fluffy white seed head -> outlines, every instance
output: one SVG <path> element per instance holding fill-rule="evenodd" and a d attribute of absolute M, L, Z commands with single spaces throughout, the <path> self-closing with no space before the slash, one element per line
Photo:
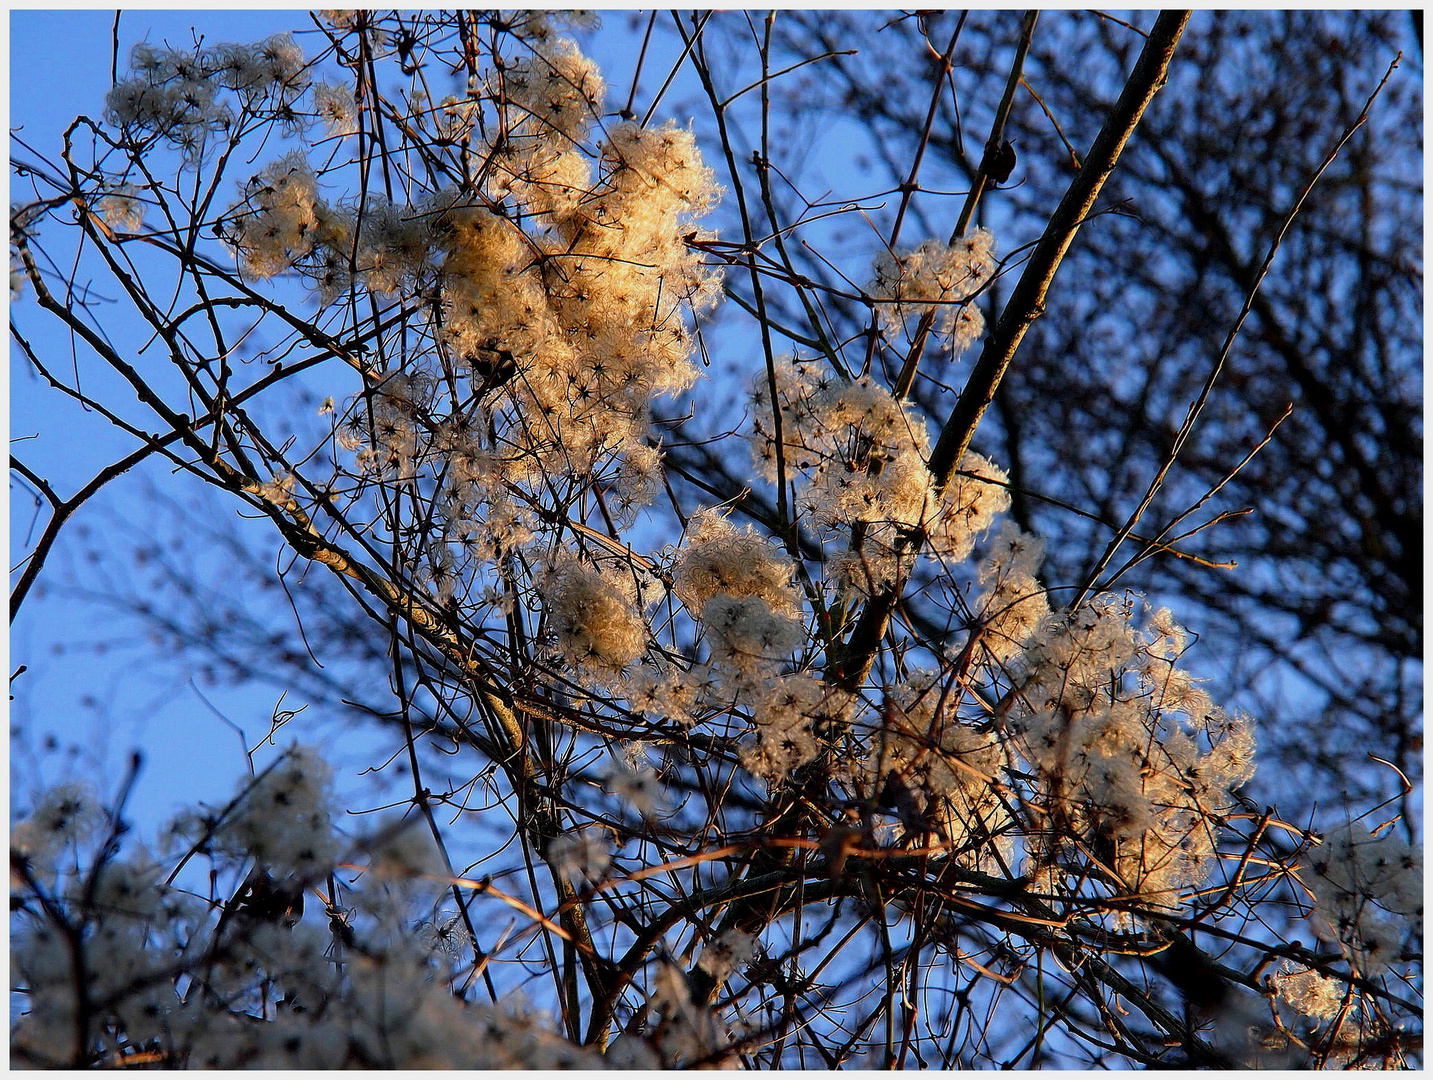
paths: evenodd
<path fill-rule="evenodd" d="M 630 574 L 625 576 L 619 571 L 602 571 L 566 554 L 556 559 L 544 576 L 541 592 L 558 654 L 583 675 L 602 683 L 613 682 L 639 657 L 646 643 L 648 629 L 637 608 L 635 590 Z"/>
<path fill-rule="evenodd" d="M 910 317 L 932 312 L 937 330 L 957 356 L 979 337 L 984 320 L 973 301 L 992 277 L 995 267 L 993 238 L 987 229 L 978 229 L 949 246 L 933 240 L 901 253 L 883 252 L 878 259 L 872 293 L 878 298 L 877 309 L 889 334 L 899 331 Z"/>

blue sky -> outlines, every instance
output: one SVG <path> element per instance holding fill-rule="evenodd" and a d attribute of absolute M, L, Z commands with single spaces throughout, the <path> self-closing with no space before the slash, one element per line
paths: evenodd
<path fill-rule="evenodd" d="M 152 647 L 138 640 L 134 625 L 106 624 L 113 616 L 91 604 L 51 596 L 32 595 L 11 631 L 11 669 L 23 662 L 30 668 L 12 687 L 14 719 L 82 748 L 77 762 L 47 757 L 37 778 L 30 757 L 17 753 L 12 762 L 12 807 L 23 810 L 33 787 L 69 776 L 116 784 L 129 751 L 142 746 L 146 763 L 132 808 L 139 823 L 152 826 L 180 806 L 202 798 L 225 799 L 246 768 L 238 737 L 172 671 L 154 666 Z M 50 157 L 58 148 L 60 131 L 81 112 L 98 118 L 111 82 L 113 12 L 100 10 L 11 11 L 11 126 L 33 150 Z M 48 393 L 12 355 L 10 428 L 14 452 L 48 479 L 63 497 L 87 481 L 100 467 L 132 449 L 134 442 Z M 182 46 L 192 41 L 191 27 L 200 21 L 208 41 L 250 41 L 303 24 L 303 13 L 262 10 L 205 12 L 127 11 L 121 16 L 119 70 L 126 71 L 129 48 L 140 39 Z M 251 745 L 266 731 L 277 694 L 202 687 L 207 699 L 246 731 Z M 94 513 L 80 512 L 71 523 L 96 529 L 108 522 L 100 507 L 114 507 L 143 524 L 138 477 L 126 477 L 103 493 Z M 36 510 L 28 493 L 11 485 L 12 566 L 19 557 Z M 69 345 L 50 320 L 22 312 L 19 316 L 39 349 L 64 357 Z M 63 539 L 48 568 L 58 582 L 67 560 L 81 558 L 78 536 Z M 162 483 L 166 473 L 161 468 L 147 474 Z M 12 201 L 27 194 L 12 183 Z M 79 645 L 100 643 L 100 652 Z"/>

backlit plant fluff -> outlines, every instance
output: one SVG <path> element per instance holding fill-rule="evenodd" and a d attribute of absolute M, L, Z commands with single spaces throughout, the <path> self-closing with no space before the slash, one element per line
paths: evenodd
<path fill-rule="evenodd" d="M 952 244 L 900 242 L 900 219 L 823 285 L 784 261 L 829 239 L 819 204 L 876 228 L 870 200 L 803 205 L 794 218 L 765 148 L 741 150 L 745 122 L 778 78 L 752 15 L 760 65 L 724 73 L 708 53 L 701 16 L 678 16 L 671 60 L 686 89 L 633 105 L 650 76 L 605 76 L 577 44 L 582 17 L 500 12 L 319 12 L 306 31 L 253 45 L 138 46 L 99 123 L 82 118 L 66 137 L 67 170 L 25 165 L 37 194 L 12 214 L 12 264 L 31 298 L 15 305 L 15 337 L 28 363 L 142 444 L 141 456 L 211 484 L 273 528 L 285 605 L 266 685 L 295 680 L 314 710 L 275 709 L 274 728 L 233 797 L 193 807 L 143 846 L 121 795 L 109 805 L 80 783 L 23 793 L 12 836 L 13 1060 L 19 1066 L 358 1068 L 1394 1064 L 1414 1056 L 1419 853 L 1379 817 L 1341 823 L 1323 839 L 1245 797 L 1255 769 L 1254 724 L 1203 686 L 1190 633 L 1109 576 L 1080 589 L 1042 579 L 1044 540 L 1017 527 L 1007 471 L 971 448 L 932 372 L 976 380 L 982 313 L 999 273 L 1021 273 L 977 227 Z M 359 780 L 338 768 L 376 745 L 324 739 L 332 769 L 305 727 L 322 710 L 372 722 L 383 770 L 399 792 L 341 806 L 334 790 Z M 105 364 L 126 386 L 123 403 L 50 363 L 28 324 L 59 320 L 82 365 Z M 716 126 L 662 117 L 693 94 L 707 97 Z M 837 340 L 824 305 L 850 304 L 867 331 Z M 86 288 L 55 289 L 54 267 L 84 266 Z M 1169 38 L 1165 15 L 1140 49 Z"/>

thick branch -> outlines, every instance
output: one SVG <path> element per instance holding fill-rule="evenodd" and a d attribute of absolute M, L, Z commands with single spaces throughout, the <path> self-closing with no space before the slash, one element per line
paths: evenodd
<path fill-rule="evenodd" d="M 1149 103 L 1166 80 L 1168 66 L 1190 13 L 1186 12 L 1161 12 L 1122 92 L 1090 150 L 1081 169 L 1057 207 L 986 343 L 965 387 L 942 431 L 928 463 L 937 488 L 944 488 L 964 454 L 1028 328 L 1041 313 L 1053 277 Z M 871 598 L 831 672 L 834 680 L 847 687 L 859 685 L 866 677 L 900 595 L 893 587 Z"/>
<path fill-rule="evenodd" d="M 1153 27 L 1131 75 L 1077 174 L 1052 216 L 983 351 L 934 448 L 929 465 L 938 487 L 943 487 L 959 462 L 1028 328 L 1043 311 L 1044 300 L 1057 269 L 1117 163 L 1126 144 L 1154 96 L 1166 80 L 1168 67 L 1190 12 L 1162 12 Z"/>

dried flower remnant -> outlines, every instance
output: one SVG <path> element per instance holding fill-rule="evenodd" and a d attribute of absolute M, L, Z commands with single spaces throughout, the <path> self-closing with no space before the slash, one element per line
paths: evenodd
<path fill-rule="evenodd" d="M 282 922 L 255 912 L 248 884 L 227 901 L 217 922 L 211 904 L 185 886 L 167 883 L 161 866 L 143 853 L 122 855 L 117 846 L 100 845 L 47 890 L 45 904 L 23 884 L 18 894 L 20 918 L 12 934 L 12 967 L 28 1004 L 12 1025 L 11 1048 L 14 1063 L 49 1068 L 129 1060 L 141 1046 L 147 1063 L 177 1068 L 336 1068 L 561 1069 L 656 1064 L 636 1046 L 612 1060 L 557 1035 L 551 1019 L 510 1000 L 502 1006 L 465 1002 L 436 972 L 448 971 L 473 947 L 461 915 L 442 911 L 414 927 L 408 918 L 411 892 L 391 887 L 419 871 L 427 855 L 392 851 L 397 835 L 390 831 L 372 852 L 376 869 L 345 888 L 346 903 L 315 919 L 297 913 Z M 328 768 L 311 750 L 296 747 L 246 790 L 238 809 L 240 819 L 201 845 L 217 882 L 239 874 L 253 861 L 270 864 L 277 846 L 258 826 L 261 815 L 279 832 L 289 829 L 291 808 L 320 801 Z M 74 788 L 48 791 L 31 821 L 59 823 L 69 839 L 84 842 L 71 808 L 81 801 Z M 337 880 L 335 861 L 342 845 L 325 820 L 307 881 Z M 193 840 L 211 836 L 213 814 L 191 810 L 169 833 L 194 854 Z M 595 851 L 583 858 L 589 869 L 601 862 Z M 76 932 L 83 938 L 83 950 L 72 949 Z"/>
<path fill-rule="evenodd" d="M 991 542 L 987 556 L 980 566 L 977 578 L 983 587 L 977 599 L 976 609 L 981 617 L 981 644 L 997 662 L 1003 662 L 1019 654 L 1036 630 L 1044 624 L 1051 614 L 1045 591 L 1035 576 L 1043 557 L 1044 543 L 1039 538 L 1023 532 L 1011 521 L 1003 520 Z"/>
<path fill-rule="evenodd" d="M 888 333 L 898 332 L 910 316 L 933 312 L 937 331 L 949 341 L 952 352 L 957 356 L 978 338 L 983 328 L 983 317 L 973 301 L 989 282 L 995 271 L 994 242 L 989 230 L 979 229 L 950 245 L 930 240 L 909 251 L 898 253 L 883 252 L 876 264 L 876 275 L 870 291 L 878 298 L 877 308 Z"/>
<path fill-rule="evenodd" d="M 418 816 L 377 822 L 366 840 L 360 842 L 359 846 L 367 855 L 369 872 L 377 881 L 402 881 L 412 879 L 442 879 L 446 873 L 443 857 L 425 820 Z"/>
<path fill-rule="evenodd" d="M 1341 1010 L 1347 991 L 1346 985 L 1303 966 L 1286 961 L 1281 971 L 1274 976 L 1274 984 L 1280 997 L 1303 1015 L 1315 1021 L 1327 1021 L 1333 1019 Z"/>
<path fill-rule="evenodd" d="M 99 200 L 97 208 L 105 223 L 113 229 L 133 232 L 139 230 L 143 224 L 145 208 L 143 202 L 138 198 L 139 190 L 134 184 L 125 183 L 117 186 Z"/>
<path fill-rule="evenodd" d="M 1202 692 L 1188 688 L 1172 695 L 1170 673 L 1177 651 L 1171 644 L 1172 623 L 1163 611 L 1142 635 L 1130 626 L 1128 604 L 1107 594 L 1047 622 L 1016 661 L 1014 726 L 1023 736 L 1023 753 L 1041 775 L 1049 812 L 1067 833 L 1091 843 L 1120 882 L 1152 905 L 1177 907 L 1183 890 L 1201 883 L 1212 870 L 1217 828 L 1210 815 L 1233 805 L 1231 793 L 1253 774 L 1253 741 L 1247 720 L 1213 707 Z M 1033 846 L 1030 853 L 1035 866 L 1058 853 Z"/>
<path fill-rule="evenodd" d="M 48 874 L 53 869 L 56 857 L 66 846 L 84 841 L 96 830 L 103 818 L 92 792 L 82 784 L 69 784 L 47 789 L 31 813 L 15 823 L 10 834 L 11 853 L 21 855 L 35 874 Z"/>
<path fill-rule="evenodd" d="M 690 672 L 674 667 L 660 668 L 644 663 L 634 669 L 621 686 L 621 693 L 633 713 L 662 721 L 675 723 L 684 727 L 692 725 L 700 718 L 702 670 L 695 668 Z"/>
<path fill-rule="evenodd" d="M 652 816 L 662 804 L 663 790 L 657 772 L 647 764 L 644 756 L 633 762 L 621 761 L 608 770 L 604 778 L 604 787 L 644 818 Z"/>
<path fill-rule="evenodd" d="M 606 86 L 595 64 L 579 52 L 576 45 L 568 39 L 557 38 L 527 57 L 519 59 L 495 75 L 495 87 L 510 109 L 519 110 L 510 122 L 515 125 L 522 121 L 524 112 L 542 131 L 575 143 L 585 138 L 592 122 L 600 113 Z"/>
<path fill-rule="evenodd" d="M 823 537 L 843 544 L 829 562 L 832 575 L 845 586 L 867 595 L 903 580 L 923 554 L 945 565 L 965 561 L 978 538 L 1009 505 L 1006 475 L 980 455 L 968 451 L 944 491 L 937 492 L 926 463 L 930 440 L 924 424 L 908 406 L 869 378 L 843 384 L 809 366 L 783 360 L 776 367 L 777 398 L 782 419 L 782 450 L 788 473 L 798 478 L 798 508 Z M 776 480 L 775 421 L 767 378 L 760 376 L 754 382 L 755 429 L 752 454 L 762 477 Z"/>
<path fill-rule="evenodd" d="M 764 600 L 775 615 L 791 618 L 799 613 L 798 599 L 791 585 L 794 568 L 789 558 L 775 549 L 769 541 L 757 535 L 749 525 L 739 530 L 724 516 L 708 509 L 694 515 L 689 521 L 683 546 L 679 549 L 673 570 L 673 591 L 691 613 L 699 615 L 707 601 L 720 593 L 736 599 L 755 597 Z"/>
<path fill-rule="evenodd" d="M 338 853 L 330 822 L 330 769 L 314 749 L 294 744 L 276 763 L 242 788 L 236 808 L 220 824 L 214 840 L 223 849 L 247 852 L 258 858 L 264 866 L 305 881 L 331 867 Z"/>
<path fill-rule="evenodd" d="M 583 828 L 564 833 L 552 839 L 548 845 L 547 857 L 557 871 L 575 883 L 598 883 L 612 864 L 611 846 L 601 831 L 595 828 Z"/>
<path fill-rule="evenodd" d="M 1351 822 L 1331 832 L 1309 855 L 1303 881 L 1316 898 L 1312 921 L 1319 939 L 1338 944 L 1359 973 L 1374 976 L 1411 958 L 1405 945 L 1421 940 L 1423 910 L 1422 852 L 1388 831 L 1376 839 Z"/>
<path fill-rule="evenodd" d="M 450 960 L 458 960 L 471 951 L 474 943 L 459 912 L 442 911 L 435 914 L 432 920 L 422 920 L 414 928 L 421 940 L 433 955 Z"/>
<path fill-rule="evenodd" d="M 312 88 L 312 100 L 315 114 L 331 137 L 340 137 L 358 133 L 358 110 L 351 88 L 346 85 L 327 83 L 315 83 Z"/>
<path fill-rule="evenodd" d="M 506 484 L 542 491 L 549 476 L 569 473 L 578 485 L 601 485 L 617 522 L 629 523 L 660 487 L 660 452 L 649 437 L 651 400 L 686 389 L 696 377 L 684 311 L 695 312 L 716 301 L 719 277 L 685 242 L 696 219 L 710 208 L 716 189 L 688 131 L 615 124 L 595 153 L 584 144 L 604 93 L 596 69 L 570 41 L 535 32 L 533 52 L 504 66 L 463 108 L 480 109 L 484 92 L 508 110 L 510 123 L 471 187 L 446 186 L 405 205 L 370 194 L 359 207 L 327 202 L 308 161 L 297 151 L 269 165 L 254 178 L 225 227 L 248 274 L 262 278 L 295 271 L 311 279 L 324 303 L 344 300 L 362 289 L 397 297 L 438 295 L 433 348 L 409 359 L 404 372 L 419 380 L 456 367 L 483 408 L 482 416 L 415 418 L 429 402 L 385 385 L 377 410 L 365 394 L 346 411 L 355 430 L 342 435 L 363 470 L 408 477 L 426 463 L 450 485 L 440 510 L 448 539 L 471 556 L 454 569 L 465 580 L 465 562 L 491 560 L 528 536 Z M 316 112 L 344 120 L 349 100 L 327 83 L 311 87 Z M 450 575 L 442 574 L 441 595 L 449 596 Z"/>
<path fill-rule="evenodd" d="M 759 680 L 755 685 L 740 682 L 735 689 L 748 704 L 756 728 L 756 739 L 742 748 L 740 758 L 743 768 L 772 785 L 778 784 L 796 769 L 812 761 L 839 741 L 850 728 L 854 717 L 859 710 L 859 701 L 850 693 L 822 682 L 806 671 Z"/>
<path fill-rule="evenodd" d="M 296 120 L 292 106 L 308 86 L 307 68 L 302 52 L 289 35 L 282 33 L 254 45 L 222 44 L 194 51 L 159 49 L 142 42 L 131 51 L 131 75 L 114 86 L 106 98 L 106 119 L 137 137 L 159 136 L 186 152 L 192 161 L 204 156 L 216 136 L 233 132 L 240 114 L 261 115 L 292 126 Z"/>
<path fill-rule="evenodd" d="M 996 872 L 1014 849 L 1010 815 L 996 793 L 996 783 L 1005 758 L 998 738 L 957 717 L 949 686 L 943 685 L 937 672 L 919 670 L 886 693 L 882 728 L 873 734 L 864 766 L 867 789 L 881 794 L 904 820 L 905 828 L 930 831 L 946 847 L 958 865 Z"/>
<path fill-rule="evenodd" d="M 601 571 L 568 555 L 556 560 L 546 574 L 542 592 L 557 653 L 581 674 L 602 684 L 618 680 L 624 669 L 639 657 L 647 641 L 647 627 L 637 608 L 636 589 L 629 574 L 624 576 L 620 571 Z"/>
<path fill-rule="evenodd" d="M 804 640 L 803 628 L 798 621 L 777 614 L 763 598 L 752 596 L 740 600 L 718 592 L 702 608 L 702 621 L 707 633 L 706 638 L 713 664 L 752 679 L 769 672 L 784 661 Z"/>
<path fill-rule="evenodd" d="M 296 151 L 263 169 L 247 186 L 248 209 L 236 220 L 236 239 L 246 271 L 257 278 L 271 277 L 292 268 L 296 262 L 310 254 L 319 238 L 320 204 L 316 178 L 302 152 Z"/>
<path fill-rule="evenodd" d="M 697 965 L 719 983 L 723 982 L 754 956 L 758 950 L 759 940 L 751 934 L 732 928 L 720 934 L 704 948 Z"/>
<path fill-rule="evenodd" d="M 680 1068 L 704 1061 L 730 1044 L 731 1040 L 720 1019 L 712 1010 L 693 1000 L 687 976 L 676 964 L 664 961 L 659 965 L 649 997 L 649 1006 L 661 1016 L 657 1030 L 662 1059 Z"/>

